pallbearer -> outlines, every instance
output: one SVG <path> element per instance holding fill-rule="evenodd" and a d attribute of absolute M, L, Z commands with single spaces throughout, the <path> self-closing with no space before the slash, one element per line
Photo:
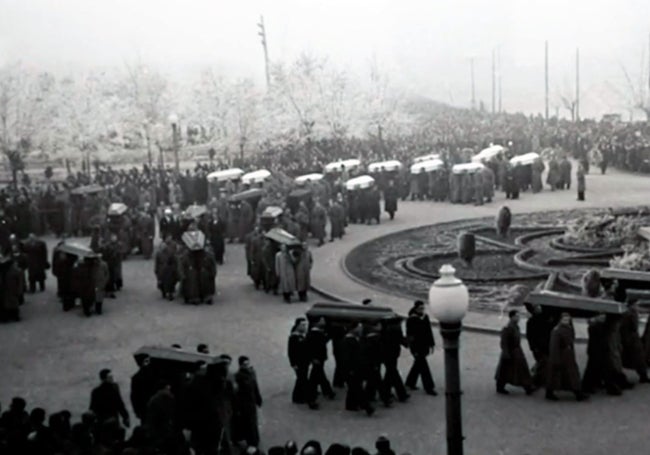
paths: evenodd
<path fill-rule="evenodd" d="M 205 235 L 199 230 L 185 232 L 182 237 L 183 242 L 186 247 L 186 251 L 181 254 L 179 271 L 180 270 L 181 291 L 186 303 L 190 303 L 194 304 L 205 303 L 211 304 L 216 291 L 215 280 L 217 271 L 216 266 L 216 262 L 211 252 L 206 248 L 205 241 Z"/>

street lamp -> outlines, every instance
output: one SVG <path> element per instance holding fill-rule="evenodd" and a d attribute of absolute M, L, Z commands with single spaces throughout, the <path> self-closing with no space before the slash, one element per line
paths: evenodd
<path fill-rule="evenodd" d="M 440 332 L 443 339 L 445 355 L 446 420 L 447 448 L 448 455 L 463 455 L 463 442 L 461 408 L 460 370 L 459 361 L 459 338 L 462 328 L 462 321 L 467 311 L 469 303 L 469 294 L 466 286 L 454 275 L 455 270 L 450 264 L 445 264 L 440 269 L 440 278 L 434 282 L 429 291 L 429 302 L 431 313 L 438 321 L 440 325 Z"/>
<path fill-rule="evenodd" d="M 175 165 L 176 174 L 178 175 L 180 171 L 179 160 L 179 152 L 178 148 L 179 146 L 178 131 L 179 127 L 178 122 L 178 117 L 175 113 L 170 114 L 168 119 L 172 127 L 173 151 L 174 151 Z"/>

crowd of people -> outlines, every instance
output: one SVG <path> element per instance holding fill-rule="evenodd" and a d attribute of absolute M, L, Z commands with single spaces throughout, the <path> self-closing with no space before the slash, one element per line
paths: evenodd
<path fill-rule="evenodd" d="M 127 438 L 127 432 L 132 422 L 119 386 L 110 369 L 103 368 L 99 373 L 99 384 L 91 391 L 88 410 L 81 415 L 80 421 L 73 423 L 70 410 L 62 410 L 48 415 L 45 409 L 36 406 L 28 412 L 26 401 L 20 397 L 13 398 L 8 409 L 0 415 L 0 452 L 9 455 L 81 455 L 99 453 L 109 455 L 171 455 L 262 454 L 258 425 L 257 410 L 263 403 L 254 369 L 249 358 L 242 356 L 238 358 L 238 371 L 230 373 L 231 356 L 222 353 L 216 368 L 208 361 L 198 360 L 193 371 L 171 375 L 176 380 L 170 380 L 152 365 L 153 359 L 146 355 L 140 359 L 138 371 L 131 377 L 129 398 L 138 423 Z M 335 443 L 325 450 L 317 440 L 308 441 L 300 451 L 296 442 L 290 440 L 282 446 L 271 446 L 265 453 L 310 455 L 331 454 L 365 454 L 371 453 L 360 447 L 352 448 L 344 444 Z M 377 455 L 394 454 L 389 441 L 385 436 L 379 436 L 375 445 Z M 209 347 L 200 343 L 196 351 L 201 355 L 209 359 Z M 179 345 L 172 345 L 173 350 L 183 352 Z"/>

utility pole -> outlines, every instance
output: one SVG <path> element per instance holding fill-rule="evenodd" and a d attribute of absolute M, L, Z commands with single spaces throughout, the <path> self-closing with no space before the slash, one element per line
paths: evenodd
<path fill-rule="evenodd" d="M 501 113 L 502 111 L 502 73 L 501 64 L 500 51 L 500 47 L 501 46 L 497 47 L 497 63 L 498 85 L 498 112 Z"/>
<path fill-rule="evenodd" d="M 496 113 L 495 112 L 496 105 L 496 78 L 495 71 L 496 73 L 495 64 L 495 51 L 493 48 L 492 53 L 492 106 L 492 114 Z"/>
<path fill-rule="evenodd" d="M 548 50 L 548 39 L 545 43 L 545 118 L 548 122 L 549 114 L 549 79 L 548 56 L 549 58 Z"/>
<path fill-rule="evenodd" d="M 576 97 L 575 112 L 576 110 L 575 119 L 577 123 L 579 121 L 580 95 L 580 87 L 579 82 L 580 84 L 579 69 L 579 48 L 577 48 L 576 51 Z"/>
<path fill-rule="evenodd" d="M 471 109 L 475 111 L 476 105 L 475 92 L 475 88 L 474 67 L 474 57 L 471 57 L 470 60 L 471 82 Z"/>
<path fill-rule="evenodd" d="M 270 87 L 270 81 L 269 62 L 267 42 L 264 21 L 263 16 L 260 16 L 260 21 L 257 25 L 259 29 L 258 34 L 261 38 L 261 43 L 263 47 L 264 52 L 266 81 L 267 85 L 267 91 Z"/>

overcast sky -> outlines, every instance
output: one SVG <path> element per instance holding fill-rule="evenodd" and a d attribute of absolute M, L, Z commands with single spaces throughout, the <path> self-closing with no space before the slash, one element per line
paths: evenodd
<path fill-rule="evenodd" d="M 624 103 L 611 94 L 610 86 L 624 87 L 621 62 L 636 80 L 640 77 L 642 54 L 647 66 L 650 25 L 650 0 L 547 0 L 543 1 L 473 0 L 267 0 L 0 0 L 0 63 L 20 59 L 33 66 L 58 71 L 74 68 L 120 65 L 137 57 L 177 77 L 205 66 L 215 67 L 230 76 L 248 76 L 263 82 L 263 56 L 256 25 L 262 13 L 266 24 L 271 60 L 290 61 L 304 51 L 327 57 L 335 65 L 366 78 L 373 58 L 390 73 L 392 82 L 401 88 L 456 105 L 470 106 L 470 57 L 474 56 L 477 98 L 491 104 L 491 49 L 500 46 L 504 110 L 543 111 L 544 39 L 549 41 L 550 55 L 552 111 L 558 92 L 572 91 L 575 83 L 575 48 L 580 47 L 581 61 L 582 114 L 599 115 L 606 111 L 623 111 Z"/>

